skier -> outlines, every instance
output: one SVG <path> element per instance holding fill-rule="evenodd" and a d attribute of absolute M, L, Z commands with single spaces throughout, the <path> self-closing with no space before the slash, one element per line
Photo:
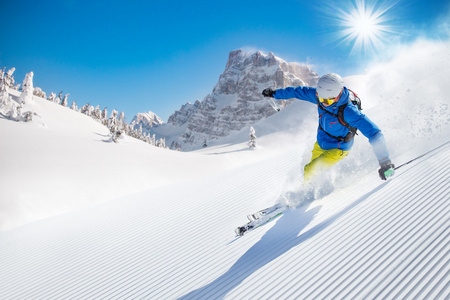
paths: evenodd
<path fill-rule="evenodd" d="M 357 129 L 365 136 L 369 139 L 380 165 L 379 173 L 380 179 L 385 180 L 394 175 L 394 166 L 391 162 L 382 132 L 371 120 L 361 113 L 359 108 L 349 99 L 355 99 L 355 94 L 344 86 L 343 79 L 338 75 L 334 73 L 323 75 L 319 80 L 316 88 L 299 86 L 295 88 L 291 87 L 275 90 L 267 87 L 262 93 L 264 97 L 272 97 L 276 99 L 284 99 L 295 98 L 313 103 L 318 105 L 319 121 L 319 125 L 317 133 L 317 140 L 312 151 L 312 159 L 304 168 L 304 182 L 308 183 L 348 155 L 353 145 L 353 139 Z"/>

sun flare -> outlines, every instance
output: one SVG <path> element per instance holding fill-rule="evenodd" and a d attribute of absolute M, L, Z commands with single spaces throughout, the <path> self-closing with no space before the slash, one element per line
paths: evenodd
<path fill-rule="evenodd" d="M 395 33 L 392 23 L 392 17 L 389 15 L 391 8 L 397 3 L 390 0 L 369 3 L 369 1 L 361 0 L 354 0 L 351 7 L 343 7 L 334 10 L 335 14 L 328 16 L 337 23 L 337 39 L 341 45 L 343 43 L 352 45 L 350 55 L 360 53 L 367 54 L 379 50 L 385 44 L 389 42 L 389 36 Z"/>

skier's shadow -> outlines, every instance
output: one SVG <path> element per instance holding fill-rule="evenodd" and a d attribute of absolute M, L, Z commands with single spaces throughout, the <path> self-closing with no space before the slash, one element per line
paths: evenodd
<path fill-rule="evenodd" d="M 339 212 L 305 232 L 299 235 L 300 232 L 310 223 L 321 208 L 321 205 L 308 210 L 308 206 L 304 206 L 293 210 L 289 210 L 284 213 L 273 227 L 253 246 L 241 257 L 237 261 L 228 271 L 212 282 L 179 298 L 183 300 L 190 299 L 222 299 L 230 292 L 256 271 L 280 256 L 314 236 L 330 225 L 339 218 L 364 201 L 371 195 L 384 186 L 384 183 L 349 205 Z"/>
<path fill-rule="evenodd" d="M 306 211 L 307 206 L 292 210 L 288 210 L 279 218 L 274 226 L 254 245 L 241 257 L 237 261 L 228 271 L 212 282 L 201 288 L 193 291 L 178 299 L 221 299 L 248 277 L 256 271 L 270 262 L 288 251 L 308 238 L 303 234 L 298 237 L 299 232 L 309 224 L 320 209 L 320 207 L 314 207 L 313 209 Z"/>

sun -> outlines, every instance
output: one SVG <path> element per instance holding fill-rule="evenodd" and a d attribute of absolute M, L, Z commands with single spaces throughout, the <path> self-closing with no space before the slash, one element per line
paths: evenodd
<path fill-rule="evenodd" d="M 350 7 L 334 9 L 334 14 L 328 17 L 337 24 L 337 36 L 334 40 L 339 41 L 339 44 L 351 45 L 350 56 L 356 54 L 368 54 L 378 50 L 384 45 L 389 42 L 389 37 L 395 33 L 394 27 L 391 22 L 393 18 L 390 13 L 391 8 L 397 3 L 389 0 L 370 3 L 364 0 L 355 0 Z"/>
<path fill-rule="evenodd" d="M 353 28 L 357 35 L 360 35 L 364 37 L 369 37 L 377 31 L 376 22 L 376 20 L 375 20 L 369 16 L 364 15 L 354 20 Z"/>

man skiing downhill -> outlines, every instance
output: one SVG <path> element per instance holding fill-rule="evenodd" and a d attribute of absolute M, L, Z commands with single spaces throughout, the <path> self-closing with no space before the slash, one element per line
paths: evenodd
<path fill-rule="evenodd" d="M 304 168 L 304 184 L 308 187 L 311 182 L 348 155 L 353 145 L 354 137 L 359 129 L 369 140 L 381 167 L 378 172 L 381 179 L 385 180 L 394 175 L 394 166 L 391 162 L 383 134 L 379 128 L 371 120 L 361 113 L 359 98 L 350 90 L 345 87 L 343 80 L 339 75 L 332 73 L 320 77 L 316 88 L 301 86 L 275 90 L 267 88 L 262 92 L 263 96 L 278 99 L 284 99 L 295 98 L 313 103 L 318 106 L 319 122 L 317 133 L 317 140 L 313 148 L 311 161 Z M 240 236 L 269 222 L 280 216 L 288 207 L 280 203 L 247 216 L 250 222 L 235 229 L 236 236 Z"/>
<path fill-rule="evenodd" d="M 291 87 L 275 90 L 267 88 L 262 92 L 263 96 L 278 99 L 284 99 L 295 98 L 313 103 L 318 106 L 319 122 L 317 134 L 317 140 L 312 151 L 312 159 L 304 168 L 304 182 L 309 182 L 344 158 L 348 155 L 353 145 L 356 130 L 360 130 L 362 134 L 368 138 L 378 160 L 380 165 L 379 174 L 380 178 L 384 180 L 394 175 L 394 166 L 391 162 L 383 135 L 379 127 L 363 114 L 358 107 L 351 100 L 355 99 L 356 95 L 344 86 L 343 80 L 338 74 L 331 73 L 322 76 L 319 80 L 316 88 L 299 86 L 295 88 Z"/>

